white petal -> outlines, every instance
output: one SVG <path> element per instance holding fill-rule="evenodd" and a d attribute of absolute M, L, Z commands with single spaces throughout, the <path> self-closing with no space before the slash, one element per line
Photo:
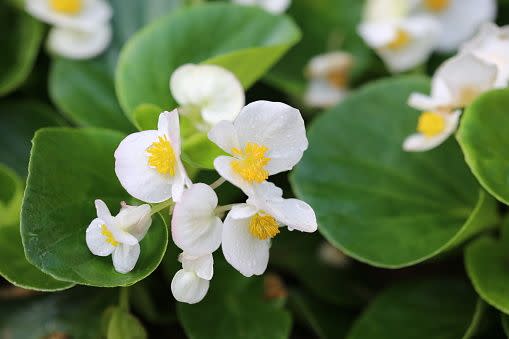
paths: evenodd
<path fill-rule="evenodd" d="M 311 107 L 324 108 L 332 107 L 338 103 L 345 98 L 347 92 L 345 90 L 333 87 L 327 81 L 323 80 L 311 80 L 304 99 L 306 104 Z"/>
<path fill-rule="evenodd" d="M 172 197 L 173 201 L 178 202 L 181 198 L 185 187 L 190 185 L 191 183 L 190 179 L 188 178 L 187 173 L 184 167 L 180 158 L 177 158 L 177 164 L 175 176 L 174 175 L 172 186 Z"/>
<path fill-rule="evenodd" d="M 175 275 L 172 280 L 171 285 L 171 289 L 173 295 L 177 301 L 186 303 L 190 304 L 194 304 L 200 302 L 204 298 L 207 293 L 209 286 L 210 282 L 207 280 L 199 278 L 194 272 L 189 272 L 181 268 Z"/>
<path fill-rule="evenodd" d="M 157 141 L 158 136 L 160 135 L 158 131 L 149 130 L 135 133 L 128 135 L 120 144 L 115 152 L 115 172 L 120 182 L 129 194 L 140 200 L 151 203 L 157 203 L 167 200 L 172 197 L 172 185 L 174 178 L 158 173 L 156 169 L 152 168 L 148 165 L 148 157 L 146 151 L 153 142 Z"/>
<path fill-rule="evenodd" d="M 234 3 L 245 5 L 256 5 L 261 7 L 267 11 L 271 13 L 278 14 L 283 13 L 290 5 L 292 0 L 233 0 Z"/>
<path fill-rule="evenodd" d="M 233 121 L 244 105 L 244 91 L 242 85 L 233 73 L 221 67 L 214 65 L 200 65 L 186 64 L 178 68 L 172 75 L 170 81 L 170 86 L 171 92 L 176 101 L 186 110 L 186 107 L 199 108 L 203 119 L 212 126 L 223 120 Z"/>
<path fill-rule="evenodd" d="M 105 224 L 112 224 L 113 220 L 113 218 L 106 204 L 102 200 L 98 199 L 95 200 L 95 205 L 98 218 L 103 220 Z"/>
<path fill-rule="evenodd" d="M 78 14 L 67 14 L 55 11 L 50 5 L 50 1 L 44 0 L 26 0 L 26 10 L 32 15 L 47 23 L 64 28 L 70 28 L 76 30 L 88 32 L 96 31 L 98 26 L 104 25 L 112 17 L 112 11 L 110 6 L 106 0 L 83 0 L 83 7 Z"/>
<path fill-rule="evenodd" d="M 271 160 L 266 167 L 270 175 L 290 170 L 301 158 L 308 145 L 304 123 L 299 110 L 280 102 L 260 101 L 256 101 L 244 107 L 234 123 L 236 129 L 240 144 L 243 147 L 250 142 L 267 147 L 268 150 L 266 154 Z"/>
<path fill-rule="evenodd" d="M 426 151 L 434 148 L 438 146 L 444 142 L 449 136 L 455 132 L 459 123 L 459 118 L 462 112 L 458 110 L 452 113 L 447 114 L 446 119 L 446 127 L 443 133 L 437 136 L 433 137 L 427 137 L 419 133 L 414 134 L 410 136 L 404 141 L 403 146 L 403 150 L 410 152 L 415 152 Z"/>
<path fill-rule="evenodd" d="M 260 275 L 264 273 L 267 267 L 269 256 L 270 239 L 264 240 L 260 240 L 251 235 L 248 229 L 249 219 L 232 219 L 229 214 L 224 221 L 222 240 L 222 249 L 225 259 L 236 269 L 245 276 L 249 277 L 253 275 Z"/>
<path fill-rule="evenodd" d="M 203 279 L 211 280 L 213 276 L 213 257 L 211 253 L 199 256 L 194 256 L 184 252 L 179 255 L 179 260 L 182 264 L 184 270 L 196 273 L 197 276 Z"/>
<path fill-rule="evenodd" d="M 306 75 L 313 79 L 314 78 L 325 78 L 329 75 L 331 71 L 342 71 L 346 72 L 352 67 L 353 63 L 353 58 L 351 54 L 344 52 L 337 51 L 318 55 L 313 57 L 309 62 L 306 68 Z"/>
<path fill-rule="evenodd" d="M 112 38 L 112 32 L 110 24 L 98 25 L 94 31 L 80 31 L 69 28 L 53 27 L 50 31 L 48 36 L 47 45 L 48 49 L 51 53 L 71 59 L 89 59 L 99 55 L 109 46 Z"/>
<path fill-rule="evenodd" d="M 248 204 L 238 204 L 231 209 L 229 213 L 230 218 L 237 219 L 245 219 L 250 217 L 254 215 L 259 210 L 256 206 Z"/>
<path fill-rule="evenodd" d="M 398 20 L 407 16 L 411 8 L 411 1 L 405 0 L 367 0 L 364 5 L 363 16 L 363 21 L 374 22 L 378 22 L 391 21 Z"/>
<path fill-rule="evenodd" d="M 174 110 L 170 112 L 166 111 L 161 113 L 158 120 L 158 130 L 161 135 L 166 135 L 170 141 L 171 144 L 176 156 L 180 156 L 181 152 L 181 145 L 180 130 L 178 110 L 174 108 Z"/>
<path fill-rule="evenodd" d="M 237 133 L 233 124 L 231 121 L 221 121 L 212 128 L 208 133 L 208 138 L 226 152 L 232 154 L 232 148 L 240 148 Z"/>
<path fill-rule="evenodd" d="M 91 223 L 88 227 L 86 231 L 86 242 L 89 249 L 94 255 L 103 256 L 107 256 L 111 254 L 115 248 L 115 246 L 111 245 L 106 239 L 102 233 L 102 226 L 106 223 L 102 220 L 96 217 Z"/>
<path fill-rule="evenodd" d="M 150 227 L 152 222 L 151 213 L 151 208 L 149 204 L 144 204 L 139 206 L 127 206 L 121 209 L 119 213 L 115 218 L 115 222 L 118 228 L 130 234 L 135 237 L 139 241 L 141 241 L 147 232 Z"/>
<path fill-rule="evenodd" d="M 366 43 L 370 47 L 375 49 L 384 47 L 394 39 L 396 35 L 397 22 L 388 21 L 390 22 L 366 22 L 359 25 L 358 29 L 358 33 Z"/>
<path fill-rule="evenodd" d="M 221 176 L 232 184 L 240 188 L 246 195 L 250 195 L 252 191 L 252 187 L 253 185 L 246 181 L 239 175 L 232 170 L 231 163 L 235 158 L 228 156 L 218 156 L 214 161 L 214 167 Z"/>
<path fill-rule="evenodd" d="M 218 202 L 217 195 L 210 186 L 200 183 L 193 185 L 183 193 L 181 200 L 174 207 L 171 226 L 172 238 L 176 245 L 184 251 L 195 256 L 198 256 L 213 252 L 220 246 L 222 230 L 222 220 L 214 213 Z"/>
<path fill-rule="evenodd" d="M 495 0 L 450 0 L 448 7 L 441 12 L 436 13 L 432 12 L 439 21 L 443 28 L 438 41 L 437 49 L 444 52 L 451 52 L 455 50 L 465 41 L 473 36 L 474 34 L 483 23 L 489 22 L 494 20 L 496 13 L 496 9 L 497 5 Z"/>
<path fill-rule="evenodd" d="M 122 244 L 117 246 L 113 253 L 112 257 L 115 270 L 120 273 L 127 273 L 131 271 L 135 266 L 139 257 L 140 253 L 140 248 L 139 244 L 131 245 L 133 246 Z"/>

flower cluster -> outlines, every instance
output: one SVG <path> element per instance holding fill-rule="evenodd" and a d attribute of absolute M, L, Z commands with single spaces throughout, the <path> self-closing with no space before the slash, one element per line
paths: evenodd
<path fill-rule="evenodd" d="M 150 225 L 151 215 L 171 206 L 171 232 L 174 243 L 183 251 L 178 258 L 183 267 L 173 278 L 171 288 L 176 299 L 182 302 L 195 303 L 203 299 L 213 276 L 213 254 L 220 246 L 226 260 L 236 269 L 247 277 L 264 273 L 268 263 L 271 239 L 279 233 L 282 226 L 305 232 L 314 232 L 317 228 L 315 213 L 309 205 L 300 200 L 283 198 L 283 191 L 267 180 L 271 175 L 290 170 L 299 162 L 308 145 L 304 123 L 299 110 L 279 102 L 257 101 L 244 106 L 244 92 L 239 82 L 231 72 L 217 66 L 188 64 L 180 67 L 171 75 L 170 86 L 174 98 L 181 106 L 176 110 L 160 113 L 157 130 L 147 130 L 131 134 L 122 140 L 115 152 L 115 172 L 121 184 L 131 196 L 146 203 L 158 203 L 151 208 L 147 204 L 136 207 L 124 205 L 117 216 L 112 217 L 104 203 L 96 200 L 98 218 L 93 220 L 86 232 L 87 244 L 92 253 L 101 256 L 112 254 L 115 269 L 122 274 L 133 270 L 140 253 L 140 244 Z M 222 178 L 212 184 L 192 183 L 181 160 L 181 147 L 179 113 L 190 118 L 198 129 L 208 132 L 208 138 L 227 154 L 214 159 L 214 167 Z M 244 203 L 220 206 L 214 189 L 226 180 L 236 186 L 248 197 Z"/>
<path fill-rule="evenodd" d="M 507 87 L 509 79 L 509 26 L 500 28 L 493 24 L 486 24 L 481 28 L 479 33 L 473 39 L 462 46 L 457 54 L 446 61 L 439 67 L 433 76 L 432 81 L 431 93 L 429 96 L 418 93 L 413 93 L 408 100 L 409 105 L 423 112 L 418 119 L 417 133 L 410 136 L 404 141 L 403 148 L 407 151 L 426 151 L 439 145 L 447 139 L 456 129 L 459 123 L 461 111 L 483 92 L 495 88 Z"/>
<path fill-rule="evenodd" d="M 74 59 L 87 59 L 98 55 L 104 51 L 108 46 L 112 38 L 112 30 L 109 22 L 112 16 L 112 11 L 110 6 L 106 0 L 26 0 L 26 10 L 35 17 L 54 26 L 50 30 L 47 42 L 47 47 L 51 52 L 64 57 Z"/>
<path fill-rule="evenodd" d="M 376 51 L 391 72 L 401 72 L 412 68 L 425 62 L 433 51 L 450 52 L 455 50 L 465 41 L 470 38 L 482 24 L 493 21 L 496 13 L 496 0 L 367 0 L 363 20 L 358 29 L 359 33 L 366 43 Z"/>

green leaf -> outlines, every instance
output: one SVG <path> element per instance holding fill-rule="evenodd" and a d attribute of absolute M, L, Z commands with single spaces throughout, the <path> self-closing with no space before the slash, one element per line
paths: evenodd
<path fill-rule="evenodd" d="M 299 30 L 289 18 L 284 16 L 273 16 L 258 8 L 222 3 L 213 3 L 197 6 L 174 13 L 149 26 L 132 38 L 122 50 L 116 73 L 115 84 L 120 103 L 129 118 L 134 121 L 134 111 L 141 104 L 153 104 L 166 109 L 174 108 L 176 105 L 170 94 L 169 83 L 170 76 L 176 68 L 185 63 L 198 63 L 202 62 L 218 64 L 234 72 L 246 88 L 263 75 L 265 71 L 277 61 L 286 50 L 296 43 L 300 36 Z M 209 35 L 213 31 L 213 36 Z"/>
<path fill-rule="evenodd" d="M 316 211 L 320 231 L 329 241 L 350 256 L 375 266 L 394 268 L 415 264 L 453 247 L 489 225 L 493 225 L 497 219 L 496 205 L 494 200 L 481 190 L 465 164 L 459 147 L 452 138 L 436 149 L 421 153 L 410 153 L 402 151 L 402 144 L 405 138 L 415 130 L 418 112 L 407 106 L 406 102 L 411 91 L 428 92 L 428 80 L 417 77 L 403 77 L 375 82 L 355 92 L 341 104 L 315 120 L 309 131 L 310 147 L 291 177 L 292 184 L 298 196 L 312 205 Z"/>
<path fill-rule="evenodd" d="M 449 278 L 443 278 L 438 280 L 410 281 L 397 284 L 386 289 L 373 301 L 354 324 L 348 339 L 386 339 L 398 338 L 427 339 L 431 338 L 450 339 L 465 338 L 476 313 L 477 296 L 466 281 Z"/>
<path fill-rule="evenodd" d="M 2 46 L 3 50 L 0 56 L 0 96 L 4 95 L 12 91 L 22 84 L 28 76 L 34 64 L 42 37 L 44 33 L 44 26 L 22 10 L 10 6 L 5 0 L 0 3 L 0 29 L 3 33 L 0 37 L 0 46 Z"/>
<path fill-rule="evenodd" d="M 147 334 L 145 329 L 138 319 L 127 311 L 120 308 L 121 307 L 117 307 L 113 309 L 108 327 L 107 335 L 107 339 L 142 339 L 147 338 Z"/>
<path fill-rule="evenodd" d="M 113 80 L 114 71 L 120 49 L 130 36 L 146 24 L 176 8 L 182 6 L 184 0 L 134 0 L 126 2 L 125 0 L 110 0 L 114 15 L 112 20 L 113 30 L 113 39 L 108 50 L 101 56 L 91 60 L 79 61 L 60 58 L 55 58 L 51 71 L 49 82 L 51 97 L 58 107 L 74 122 L 83 126 L 90 126 L 105 127 L 125 131 L 132 131 L 132 125 L 125 119 L 116 97 Z"/>
<path fill-rule="evenodd" d="M 474 287 L 477 292 L 486 302 L 504 313 L 509 314 L 509 271 L 507 270 L 509 259 L 509 219 L 506 219 L 503 225 L 502 233 L 502 237 L 498 240 L 491 236 L 484 236 L 471 243 L 465 250 L 465 264 L 467 272 Z"/>
<path fill-rule="evenodd" d="M 0 102 L 0 144 L 4 146 L 0 148 L 0 162 L 5 164 L 16 171 L 19 175 L 26 176 L 31 145 L 31 140 L 35 132 L 38 128 L 64 124 L 63 120 L 48 106 L 40 102 L 28 99 L 29 100 L 7 100 Z"/>
<path fill-rule="evenodd" d="M 505 129 L 509 124 L 509 117 L 506 112 L 509 104 L 509 88 L 488 92 L 482 95 L 465 110 L 457 137 L 464 153 L 465 158 L 473 173 L 485 189 L 502 202 L 509 205 L 509 158 L 506 151 L 509 147 L 509 135 Z"/>
<path fill-rule="evenodd" d="M 113 214 L 118 213 L 120 201 L 129 201 L 129 195 L 123 190 L 114 173 L 114 151 L 124 136 L 120 133 L 106 130 L 53 128 L 42 130 L 36 133 L 30 161 L 29 172 L 22 210 L 21 231 L 27 259 L 43 271 L 59 279 L 76 283 L 97 286 L 124 286 L 133 284 L 149 275 L 159 264 L 166 249 L 168 237 L 167 229 L 160 218 L 154 216 L 151 228 L 140 244 L 141 252 L 137 265 L 131 272 L 124 274 L 115 272 L 110 257 L 101 257 L 93 255 L 89 250 L 85 241 L 85 230 L 96 215 L 94 204 L 94 199 L 102 199 L 108 204 Z"/>
<path fill-rule="evenodd" d="M 269 338 L 273 339 L 289 337 L 291 326 L 291 319 L 289 314 L 270 302 L 263 299 L 263 284 L 262 277 L 246 278 L 222 261 L 215 261 L 214 277 L 207 295 L 204 300 L 197 304 L 192 305 L 180 303 L 176 306 L 180 321 L 188 337 L 196 339 L 203 339 L 227 338 L 232 339 Z"/>
<path fill-rule="evenodd" d="M 23 193 L 23 184 L 20 178 L 10 169 L 0 163 L 0 230 L 3 226 L 19 222 L 19 214 Z"/>
<path fill-rule="evenodd" d="M 303 32 L 301 41 L 275 66 L 265 78 L 272 84 L 284 90 L 297 98 L 302 98 L 307 85 L 307 79 L 305 79 L 305 68 L 312 57 L 331 51 L 340 50 L 351 53 L 354 58 L 354 67 L 351 74 L 354 80 L 364 73 L 373 60 L 373 54 L 358 35 L 357 28 L 361 18 L 361 14 L 364 2 L 356 0 L 315 0 L 313 1 L 293 1 L 288 13 L 296 22 Z"/>
<path fill-rule="evenodd" d="M 15 339 L 38 338 L 54 338 L 50 336 L 80 339 L 100 338 L 100 328 L 101 314 L 108 305 L 116 302 L 116 297 L 112 289 L 97 289 L 77 287 L 70 290 L 56 293 L 41 295 L 20 300 L 16 299 L 4 300 L 0 303 L 0 332 L 6 338 Z"/>
<path fill-rule="evenodd" d="M 500 314 L 501 318 L 502 325 L 504 332 L 509 339 L 509 316 L 505 314 L 502 313 Z"/>
<path fill-rule="evenodd" d="M 140 130 L 153 130 L 157 129 L 158 120 L 159 116 L 164 110 L 159 107 L 159 106 L 151 104 L 141 104 L 135 109 L 134 114 L 134 123 L 136 127 Z"/>

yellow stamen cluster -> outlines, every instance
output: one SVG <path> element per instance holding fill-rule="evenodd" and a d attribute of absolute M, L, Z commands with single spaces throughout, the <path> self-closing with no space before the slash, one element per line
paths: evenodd
<path fill-rule="evenodd" d="M 340 89 L 346 88 L 348 81 L 345 70 L 341 69 L 337 69 L 332 71 L 328 73 L 327 78 L 327 80 L 331 86 Z"/>
<path fill-rule="evenodd" d="M 157 141 L 151 144 L 151 146 L 147 150 L 148 155 L 149 153 L 148 165 L 154 168 L 161 174 L 167 174 L 171 176 L 175 176 L 176 163 L 176 159 L 174 151 L 169 141 L 166 136 L 159 136 Z"/>
<path fill-rule="evenodd" d="M 446 123 L 443 115 L 433 112 L 423 112 L 420 116 L 418 122 L 417 131 L 427 137 L 433 137 L 438 135 L 444 131 Z"/>
<path fill-rule="evenodd" d="M 400 49 L 404 47 L 409 43 L 411 39 L 410 35 L 406 31 L 402 29 L 398 29 L 395 36 L 393 40 L 388 43 L 386 47 L 392 50 L 395 50 Z"/>
<path fill-rule="evenodd" d="M 253 143 L 247 143 L 244 150 L 236 148 L 232 148 L 232 154 L 239 158 L 238 160 L 233 160 L 231 163 L 231 167 L 234 172 L 238 174 L 244 179 L 250 183 L 260 183 L 267 179 L 269 174 L 265 167 L 271 159 L 265 156 L 265 155 L 269 148 Z"/>
<path fill-rule="evenodd" d="M 440 12 L 446 9 L 449 5 L 450 0 L 424 0 L 424 4 L 428 10 L 435 12 Z"/>
<path fill-rule="evenodd" d="M 79 13 L 81 10 L 83 5 L 82 2 L 84 0 L 49 0 L 51 8 L 56 11 L 64 14 L 68 14 L 73 15 Z"/>
<path fill-rule="evenodd" d="M 265 240 L 273 237 L 279 233 L 279 226 L 275 218 L 269 215 L 257 213 L 250 219 L 249 226 L 249 232 L 255 237 L 261 240 Z"/>
<path fill-rule="evenodd" d="M 119 245 L 119 243 L 115 238 L 112 233 L 107 227 L 107 226 L 103 224 L 101 227 L 101 234 L 106 238 L 106 242 L 107 242 L 113 246 L 115 246 L 115 247 Z"/>

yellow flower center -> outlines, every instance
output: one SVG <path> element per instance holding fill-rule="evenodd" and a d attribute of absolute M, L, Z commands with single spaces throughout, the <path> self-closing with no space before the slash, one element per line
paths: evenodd
<path fill-rule="evenodd" d="M 271 159 L 265 156 L 265 155 L 269 148 L 253 143 L 247 143 L 244 150 L 236 148 L 232 148 L 232 154 L 238 157 L 240 159 L 231 161 L 231 167 L 234 172 L 238 174 L 244 179 L 250 183 L 257 182 L 255 183 L 260 183 L 268 178 L 268 171 L 264 168 Z"/>
<path fill-rule="evenodd" d="M 394 50 L 400 49 L 404 47 L 409 43 L 411 39 L 410 36 L 405 30 L 401 29 L 397 29 L 394 39 L 387 44 L 387 48 Z"/>
<path fill-rule="evenodd" d="M 81 11 L 82 7 L 82 1 L 84 0 L 50 0 L 50 5 L 52 9 L 58 12 L 66 14 L 76 14 Z"/>
<path fill-rule="evenodd" d="M 433 137 L 443 132 L 445 128 L 445 120 L 444 116 L 433 112 L 423 112 L 420 116 L 418 122 L 417 131 L 427 137 Z"/>
<path fill-rule="evenodd" d="M 104 223 L 101 227 L 101 234 L 106 238 L 106 242 L 107 242 L 113 246 L 115 247 L 119 245 L 119 243 L 115 238 L 111 232 Z"/>
<path fill-rule="evenodd" d="M 279 233 L 279 226 L 275 218 L 269 215 L 258 213 L 251 217 L 249 224 L 249 232 L 255 237 L 261 240 L 265 240 L 273 237 Z"/>
<path fill-rule="evenodd" d="M 440 12 L 446 9 L 449 5 L 450 0 L 424 0 L 424 3 L 428 10 L 435 12 Z"/>
<path fill-rule="evenodd" d="M 331 71 L 327 75 L 327 80 L 331 86 L 336 88 L 341 89 L 345 88 L 347 86 L 348 80 L 344 70 L 340 69 L 339 69 Z"/>
<path fill-rule="evenodd" d="M 174 151 L 169 141 L 165 134 L 163 137 L 159 136 L 157 141 L 151 144 L 151 146 L 147 150 L 148 155 L 149 153 L 148 165 L 154 168 L 161 174 L 168 174 L 171 176 L 175 176 L 176 160 Z"/>

